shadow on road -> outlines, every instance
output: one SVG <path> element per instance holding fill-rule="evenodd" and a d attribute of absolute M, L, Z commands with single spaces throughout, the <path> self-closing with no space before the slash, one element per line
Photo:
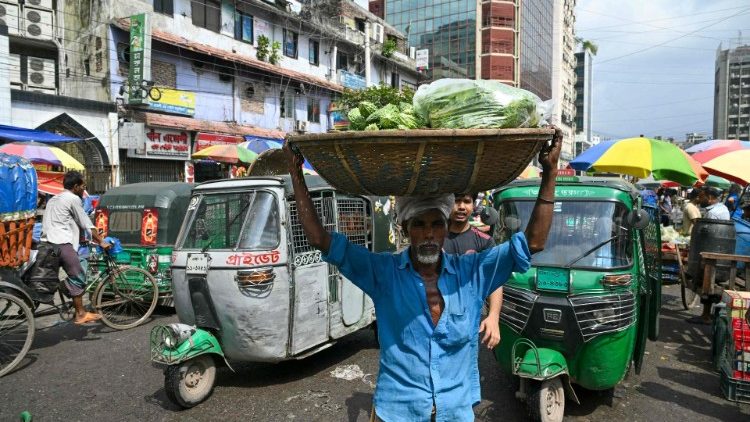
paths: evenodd
<path fill-rule="evenodd" d="M 368 417 L 373 409 L 373 394 L 358 392 L 354 392 L 350 397 L 345 400 L 345 404 L 347 409 L 348 422 L 356 422 L 359 416 L 363 411 Z"/>
<path fill-rule="evenodd" d="M 642 382 L 636 389 L 642 394 L 663 402 L 677 403 L 697 413 L 713 418 L 726 421 L 735 420 L 741 420 L 740 410 L 738 405 L 728 402 L 724 402 L 727 404 L 719 404 L 692 394 L 687 394 L 669 387 L 663 384 L 652 382 Z"/>

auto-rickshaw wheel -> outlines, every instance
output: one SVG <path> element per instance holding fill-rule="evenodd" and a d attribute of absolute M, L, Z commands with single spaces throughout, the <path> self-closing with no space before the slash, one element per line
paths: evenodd
<path fill-rule="evenodd" d="M 213 357 L 208 354 L 204 354 L 176 365 L 170 365 L 165 371 L 165 392 L 170 401 L 183 408 L 190 408 L 196 406 L 209 397 L 213 390 L 216 378 L 216 366 Z"/>
<path fill-rule="evenodd" d="M 565 397 L 564 388 L 560 376 L 540 382 L 542 384 L 532 392 L 527 403 L 530 414 L 532 420 L 544 422 L 560 422 L 563 420 L 565 403 Z"/>

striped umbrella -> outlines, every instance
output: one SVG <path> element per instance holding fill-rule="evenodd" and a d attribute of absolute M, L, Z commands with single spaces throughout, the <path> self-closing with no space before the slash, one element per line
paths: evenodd
<path fill-rule="evenodd" d="M 706 150 L 729 145 L 733 143 L 738 142 L 737 140 L 731 140 L 716 139 L 707 141 L 694 145 L 686 150 L 687 153 L 693 154 L 705 151 Z"/>
<path fill-rule="evenodd" d="M 714 158 L 702 164 L 706 170 L 712 174 L 717 175 L 744 186 L 750 184 L 750 153 L 750 149 L 729 152 Z"/>
<path fill-rule="evenodd" d="M 226 144 L 224 145 L 214 145 L 210 146 L 192 154 L 192 159 L 209 159 L 220 162 L 235 164 L 239 162 L 252 163 L 258 156 L 258 154 L 238 144 Z"/>
<path fill-rule="evenodd" d="M 269 149 L 279 149 L 283 147 L 283 143 L 279 141 L 266 138 L 256 137 L 250 137 L 245 137 L 246 141 L 239 144 L 239 145 L 252 151 L 259 154 Z"/>
<path fill-rule="evenodd" d="M 68 169 L 82 171 L 86 168 L 77 160 L 61 149 L 56 147 L 41 143 L 35 142 L 19 142 L 15 143 L 11 143 L 0 146 L 0 152 L 19 156 L 23 157 L 36 164 L 46 164 L 56 166 L 61 166 Z"/>
<path fill-rule="evenodd" d="M 749 149 L 750 149 L 750 142 L 735 140 L 722 140 L 717 142 L 712 146 L 692 155 L 694 159 L 702 164 L 715 158 L 727 153 Z"/>
<path fill-rule="evenodd" d="M 670 180 L 685 186 L 692 185 L 707 178 L 708 174 L 701 165 L 680 148 L 670 143 L 650 138 L 637 137 L 610 141 L 604 141 L 590 148 L 570 162 L 570 166 L 576 170 L 585 171 L 606 172 L 624 174 L 640 178 L 645 178 L 652 174 L 656 180 Z"/>

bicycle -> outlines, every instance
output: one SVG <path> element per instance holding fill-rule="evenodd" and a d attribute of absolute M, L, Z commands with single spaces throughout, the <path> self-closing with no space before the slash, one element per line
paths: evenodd
<path fill-rule="evenodd" d="M 26 285 L 18 275 L 10 271 L 0 274 L 0 377 L 10 372 L 20 363 L 28 352 L 33 342 L 35 327 L 35 318 L 48 314 L 50 309 L 55 308 L 63 320 L 71 320 L 75 315 L 72 301 L 66 298 L 65 288 L 61 284 L 57 291 L 44 298 Z M 104 324 L 114 329 L 123 330 L 136 327 L 144 322 L 151 316 L 158 302 L 158 286 L 155 278 L 145 270 L 129 265 L 118 264 L 110 253 L 104 253 L 104 270 L 87 284 L 85 291 L 89 294 L 91 304 L 95 311 L 99 313 Z M 61 304 L 55 304 L 55 293 L 61 298 Z M 49 307 L 42 308 L 42 304 Z"/>

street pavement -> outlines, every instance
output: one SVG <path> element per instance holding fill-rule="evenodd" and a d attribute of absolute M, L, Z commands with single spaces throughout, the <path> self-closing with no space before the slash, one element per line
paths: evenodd
<path fill-rule="evenodd" d="M 218 373 L 218 384 L 211 398 L 193 409 L 179 410 L 169 402 L 164 392 L 162 371 L 150 364 L 148 342 L 152 325 L 174 322 L 178 319 L 162 309 L 149 324 L 127 331 L 114 331 L 102 325 L 82 327 L 60 322 L 56 316 L 41 317 L 32 350 L 20 368 L 0 380 L 0 421 L 13 421 L 21 411 L 28 410 L 36 421 L 131 421 L 180 421 L 233 420 L 252 421 L 368 421 L 378 366 L 378 350 L 372 330 L 365 329 L 346 338 L 332 347 L 304 360 L 272 364 L 250 363 L 232 365 L 236 372 L 223 368 Z M 665 287 L 660 341 L 649 344 L 643 370 L 639 375 L 634 374 L 623 382 L 624 395 L 610 408 L 606 398 L 594 392 L 579 391 L 580 405 L 566 402 L 566 421 L 750 421 L 750 405 L 741 405 L 725 400 L 719 385 L 719 377 L 710 364 L 710 327 L 688 325 L 682 320 L 699 310 L 682 311 L 676 286 Z M 480 355 L 483 400 L 475 409 L 478 421 L 514 421 L 527 419 L 524 405 L 515 399 L 512 379 L 499 371 L 490 352 L 484 350 Z"/>

